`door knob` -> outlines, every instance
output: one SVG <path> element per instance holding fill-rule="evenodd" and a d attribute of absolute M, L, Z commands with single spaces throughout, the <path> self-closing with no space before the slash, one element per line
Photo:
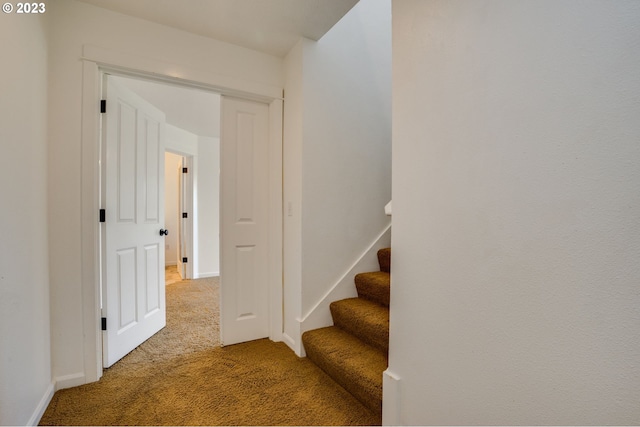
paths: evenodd
<path fill-rule="evenodd" d="M 160 229 L 160 233 L 159 231 L 160 236 L 164 236 L 169 234 L 169 231 L 166 229 Z"/>

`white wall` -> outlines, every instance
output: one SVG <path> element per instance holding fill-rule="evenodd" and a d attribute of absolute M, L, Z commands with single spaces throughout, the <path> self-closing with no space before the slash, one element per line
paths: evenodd
<path fill-rule="evenodd" d="M 393 265 L 391 311 L 390 371 L 400 377 L 398 395 L 385 388 L 385 423 L 467 425 L 637 425 L 640 421 L 640 263 L 640 73 L 640 3 L 633 1 L 444 1 L 403 0 L 393 2 Z"/>
<path fill-rule="evenodd" d="M 388 223 L 383 207 L 391 198 L 391 33 L 390 2 L 386 0 L 368 0 L 359 3 L 317 43 L 302 40 L 285 59 L 286 70 L 284 188 L 285 216 L 285 302 L 300 298 L 298 318 L 305 316 L 365 250 L 373 238 L 380 234 Z M 285 321 L 285 334 L 294 340 L 293 348 L 299 347 L 297 326 L 288 317 Z"/>
<path fill-rule="evenodd" d="M 47 13 L 51 16 L 53 27 L 50 42 L 52 60 L 50 70 L 50 126 L 49 187 L 50 241 L 55 244 L 51 251 L 51 304 L 53 371 L 54 377 L 65 380 L 61 385 L 68 386 L 84 382 L 85 365 L 83 339 L 81 245 L 81 129 L 82 48 L 86 44 L 155 61 L 161 61 L 169 67 L 176 63 L 176 69 L 186 68 L 219 76 L 232 76 L 234 82 L 250 86 L 256 84 L 283 87 L 282 59 L 108 11 L 72 0 L 58 0 L 49 6 Z"/>
<path fill-rule="evenodd" d="M 165 155 L 165 228 L 169 231 L 169 235 L 165 237 L 165 265 L 168 266 L 176 265 L 178 257 L 179 233 L 179 178 L 178 174 L 179 170 L 182 166 L 182 156 L 167 152 Z"/>
<path fill-rule="evenodd" d="M 370 240 L 383 230 L 388 221 L 383 208 L 391 198 L 391 5 L 389 0 L 368 0 L 358 4 L 317 43 L 307 45 L 304 61 L 304 139 L 302 153 L 302 280 L 303 286 L 302 305 L 303 313 L 311 308 L 327 289 L 366 247 Z"/>
<path fill-rule="evenodd" d="M 210 91 L 167 83 L 120 76 L 116 78 L 124 85 L 165 113 L 167 123 L 201 136 L 220 137 L 220 95 Z"/>
<path fill-rule="evenodd" d="M 220 256 L 219 249 L 219 215 L 220 207 L 219 198 L 220 176 L 220 145 L 219 138 L 205 137 L 199 136 L 198 141 L 198 150 L 196 176 L 194 187 L 194 193 L 197 200 L 197 268 L 194 272 L 195 278 L 218 276 L 220 271 L 219 260 Z"/>
<path fill-rule="evenodd" d="M 49 262 L 47 220 L 47 98 L 48 19 L 46 15 L 20 15 L 2 13 L 0 17 L 0 51 L 2 55 L 2 66 L 0 84 L 0 141 L 3 149 L 0 158 L 0 197 L 2 205 L 0 214 L 0 425 L 36 424 L 53 393 L 51 368 L 49 309 Z"/>
<path fill-rule="evenodd" d="M 166 142 L 165 149 L 175 154 L 179 154 L 185 156 L 198 156 L 198 136 L 185 130 L 167 123 L 166 128 Z"/>

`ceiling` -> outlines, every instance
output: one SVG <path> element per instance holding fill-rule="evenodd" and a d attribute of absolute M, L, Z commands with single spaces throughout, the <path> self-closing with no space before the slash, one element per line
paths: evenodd
<path fill-rule="evenodd" d="M 356 4 L 358 0 L 176 0 L 80 0 L 82 2 L 204 36 L 281 57 L 285 56 L 301 36 L 317 41 Z"/>

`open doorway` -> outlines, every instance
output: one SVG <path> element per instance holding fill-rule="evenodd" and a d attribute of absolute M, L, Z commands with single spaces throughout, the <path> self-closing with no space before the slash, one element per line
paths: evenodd
<path fill-rule="evenodd" d="M 165 227 L 169 233 L 165 238 L 165 266 L 169 272 L 176 271 L 181 280 L 220 276 L 220 245 L 219 241 L 220 205 L 220 95 L 212 92 L 127 77 L 115 77 L 116 80 L 166 114 L 165 179 Z M 176 279 L 174 275 L 167 284 Z"/>
<path fill-rule="evenodd" d="M 220 116 L 208 116 L 224 122 L 219 149 L 219 167 L 199 169 L 216 174 L 220 180 L 219 263 L 224 280 L 220 284 L 220 335 L 223 345 L 268 337 L 277 341 L 282 340 L 282 119 L 282 100 L 276 92 L 267 87 L 255 87 L 248 93 L 212 83 L 195 84 L 151 71 L 150 81 L 157 82 L 156 75 L 164 76 L 161 85 L 220 92 Z M 141 137 L 150 136 L 147 113 L 136 114 L 138 102 L 122 104 L 122 95 L 108 93 L 106 82 L 114 73 L 120 75 L 120 71 L 101 69 L 94 62 L 88 62 L 82 88 L 89 98 L 95 95 L 107 114 L 94 117 L 88 108 L 82 108 L 88 124 L 83 129 L 83 140 L 88 153 L 83 159 L 86 175 L 93 175 L 99 186 L 84 189 L 83 195 L 89 200 L 98 200 L 102 218 L 104 206 L 108 205 L 106 220 L 95 228 L 96 234 L 86 234 L 85 244 L 94 248 L 96 257 L 93 263 L 86 253 L 87 273 L 94 272 L 97 278 L 87 290 L 87 308 L 98 320 L 85 328 L 87 335 L 85 350 L 88 359 L 96 358 L 98 370 L 91 371 L 89 378 L 101 377 L 100 369 L 111 365 L 103 363 L 96 350 L 109 347 L 114 334 L 119 336 L 128 325 L 123 326 L 119 308 L 123 307 L 133 312 L 134 302 L 141 314 L 147 299 L 145 288 L 155 283 L 164 290 L 164 274 L 156 274 L 144 265 L 127 269 L 127 294 L 122 293 L 122 273 L 111 262 L 111 268 L 105 268 L 100 236 L 111 227 L 120 202 L 105 203 L 99 194 L 106 188 L 122 187 L 131 198 L 148 199 L 144 180 L 157 174 L 153 171 L 164 171 L 164 155 L 148 153 L 149 147 L 164 147 L 164 142 L 150 145 L 143 141 L 138 149 L 123 145 L 130 153 L 116 152 L 104 157 L 100 141 L 94 138 L 105 121 L 127 126 L 127 139 L 135 140 L 136 129 L 140 129 Z M 153 242 L 153 247 L 137 242 L 126 249 L 133 254 L 129 258 L 144 261 L 149 253 L 162 253 L 162 259 L 155 264 L 164 266 L 164 243 Z M 110 183 L 104 187 L 103 167 L 108 164 L 127 173 L 126 178 L 137 176 L 142 181 L 134 186 L 129 179 L 120 182 L 112 175 Z M 162 219 L 151 224 L 157 227 L 150 235 L 164 237 L 164 209 L 161 209 Z M 145 210 L 149 204 L 128 202 L 141 208 L 136 224 L 147 223 Z M 128 92 L 154 110 L 159 110 L 126 87 L 124 92 Z M 86 203 L 82 206 L 84 215 L 97 208 Z M 194 226 L 194 248 L 201 248 L 196 240 L 199 235 Z M 125 297 L 134 291 L 140 294 L 136 300 Z M 198 159 L 194 155 L 193 172 L 198 170 Z M 194 189 L 194 206 L 200 205 L 197 194 Z M 195 152 L 202 158 L 206 158 L 196 145 Z M 194 183 L 203 183 L 195 172 Z M 160 159 L 157 167 L 147 167 Z M 144 319 L 138 315 L 135 325 Z M 116 128 L 109 135 L 119 135 Z M 198 257 L 194 257 L 193 264 L 198 265 Z M 89 162 L 93 155 L 98 163 Z M 160 185 L 164 188 L 164 173 Z M 83 222 L 83 230 L 89 226 Z M 134 256 L 137 250 L 142 256 Z"/>
<path fill-rule="evenodd" d="M 165 228 L 174 231 L 165 237 L 165 286 L 193 277 L 187 269 L 189 254 L 188 248 L 192 247 L 191 222 L 193 215 L 193 210 L 187 201 L 190 197 L 192 190 L 191 182 L 184 177 L 184 171 L 188 158 L 165 150 Z"/>

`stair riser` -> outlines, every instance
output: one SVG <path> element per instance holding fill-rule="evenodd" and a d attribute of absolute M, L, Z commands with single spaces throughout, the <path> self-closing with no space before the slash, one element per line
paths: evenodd
<path fill-rule="evenodd" d="M 382 408 L 382 373 L 386 367 L 386 358 L 380 359 L 382 363 L 374 374 L 363 371 L 358 372 L 358 360 L 365 360 L 370 357 L 380 357 L 371 355 L 367 356 L 363 354 L 347 356 L 340 354 L 340 350 L 326 348 L 327 344 L 314 338 L 313 333 L 317 334 L 320 330 L 306 332 L 302 337 L 307 357 L 335 381 L 374 413 L 381 414 Z M 324 329 L 336 329 L 334 327 Z M 364 356 L 366 359 L 358 359 Z M 339 334 L 346 334 L 344 331 Z M 374 350 L 366 350 L 370 352 Z"/>
<path fill-rule="evenodd" d="M 388 309 L 380 307 L 381 309 L 362 314 L 355 312 L 353 307 L 346 306 L 339 301 L 330 305 L 334 325 L 351 334 L 368 344 L 388 354 L 389 332 L 389 318 Z M 367 316 L 375 317 L 374 321 L 368 320 Z"/>
<path fill-rule="evenodd" d="M 370 273 L 360 273 L 355 276 L 355 283 L 358 295 L 358 296 L 388 307 L 390 303 L 390 274 L 382 272 L 374 272 Z"/>
<path fill-rule="evenodd" d="M 377 252 L 378 262 L 379 260 L 380 271 L 390 273 L 391 265 L 391 250 L 390 248 L 384 248 L 386 249 L 381 249 Z"/>
<path fill-rule="evenodd" d="M 364 405 L 369 409 L 375 413 L 382 413 L 382 388 L 377 389 L 375 400 L 381 402 L 378 404 L 371 403 L 372 398 L 360 387 L 355 386 L 350 382 L 340 380 L 344 378 L 345 372 L 337 366 L 335 366 L 322 359 L 320 355 L 316 351 L 307 349 L 307 356 L 328 375 L 341 386 L 350 393 Z"/>

